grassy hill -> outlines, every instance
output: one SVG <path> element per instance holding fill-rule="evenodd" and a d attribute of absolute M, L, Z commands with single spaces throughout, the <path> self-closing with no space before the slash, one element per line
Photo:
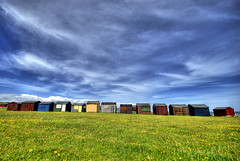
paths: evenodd
<path fill-rule="evenodd" d="M 240 160 L 240 117 L 201 117 L 179 116 L 169 116 L 116 114 L 90 113 L 75 113 L 31 112 L 20 112 L 14 111 L 8 112 L 0 108 L 0 160 L 30 160 L 28 159 L 37 160 Z"/>

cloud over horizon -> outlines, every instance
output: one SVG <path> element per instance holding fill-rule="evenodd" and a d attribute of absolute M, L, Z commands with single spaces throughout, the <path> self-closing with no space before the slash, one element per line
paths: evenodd
<path fill-rule="evenodd" d="M 18 95 L 25 93 L 43 98 L 48 98 L 52 96 L 75 99 L 126 102 L 137 102 L 202 103 L 207 103 L 213 106 L 221 105 L 225 106 L 230 105 L 240 110 L 240 45 L 240 2 L 236 0 L 222 1 L 212 0 L 207 2 L 186 0 L 180 2 L 170 1 L 159 2 L 155 0 L 145 1 L 124 1 L 120 2 L 91 0 L 87 1 L 72 0 L 67 3 L 62 0 L 55 1 L 3 0 L 0 4 L 0 62 L 0 69 L 2 77 L 0 79 L 1 94 L 10 94 L 9 98 L 5 97 L 0 98 L 11 99 L 11 94 Z"/>

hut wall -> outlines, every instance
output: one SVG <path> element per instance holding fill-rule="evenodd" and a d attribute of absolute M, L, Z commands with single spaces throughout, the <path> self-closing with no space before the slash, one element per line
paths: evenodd
<path fill-rule="evenodd" d="M 47 111 L 45 112 L 49 111 L 53 111 L 54 105 L 54 103 L 50 103 L 52 104 L 39 104 L 38 107 L 38 111 Z"/>
<path fill-rule="evenodd" d="M 51 105 L 47 104 L 39 104 L 38 109 L 38 111 L 49 111 L 49 106 Z"/>
<path fill-rule="evenodd" d="M 153 114 L 157 115 L 156 114 L 156 106 L 153 105 Z"/>
<path fill-rule="evenodd" d="M 188 104 L 189 110 L 190 117 L 191 116 L 195 116 L 195 111 L 193 107 L 189 105 Z"/>
<path fill-rule="evenodd" d="M 87 104 L 86 112 L 93 113 L 98 113 L 99 111 L 99 105 L 97 104 Z"/>
<path fill-rule="evenodd" d="M 66 112 L 67 106 L 66 104 L 59 104 L 60 107 L 61 105 L 61 112 Z"/>
<path fill-rule="evenodd" d="M 81 107 L 83 106 L 79 105 L 73 105 L 73 112 L 82 112 L 82 108 Z"/>
<path fill-rule="evenodd" d="M 58 103 L 60 104 L 55 104 L 54 108 L 54 112 L 71 112 L 71 103 L 66 104 L 62 104 Z"/>
<path fill-rule="evenodd" d="M 62 104 L 55 104 L 54 107 L 54 112 L 61 112 L 62 110 Z"/>
<path fill-rule="evenodd" d="M 81 107 L 80 105 L 73 105 L 73 109 L 72 112 L 81 112 L 79 111 Z"/>
<path fill-rule="evenodd" d="M 84 105 L 73 105 L 73 112 L 86 112 L 86 106 Z"/>
<path fill-rule="evenodd" d="M 137 106 L 137 107 L 137 114 L 151 114 L 150 107 L 148 106 L 143 107 L 145 106 L 138 107 L 140 106 Z"/>
<path fill-rule="evenodd" d="M 71 112 L 71 104 L 70 101 L 67 105 L 66 103 L 66 107 L 65 112 Z"/>
<path fill-rule="evenodd" d="M 177 105 L 175 106 L 169 105 L 169 109 L 170 115 L 189 115 L 189 110 L 187 106 L 183 106 Z"/>
<path fill-rule="evenodd" d="M 209 108 L 194 108 L 194 115 L 192 116 L 210 116 Z"/>
<path fill-rule="evenodd" d="M 226 116 L 226 110 L 224 109 L 220 110 L 213 110 L 214 112 L 214 116 Z"/>
<path fill-rule="evenodd" d="M 38 109 L 38 104 L 40 103 L 22 103 L 21 108 L 20 112 L 21 111 L 37 111 Z"/>
<path fill-rule="evenodd" d="M 183 115 L 183 108 L 181 107 L 173 107 L 173 111 L 174 115 Z"/>
<path fill-rule="evenodd" d="M 169 111 L 170 115 L 174 115 L 173 107 L 170 105 L 169 106 Z"/>
<path fill-rule="evenodd" d="M 235 116 L 235 113 L 233 108 L 228 107 L 226 110 L 226 115 L 229 116 Z"/>
<path fill-rule="evenodd" d="M 192 105 L 188 105 L 189 109 L 189 114 L 192 116 L 210 116 L 210 113 L 209 108 L 203 107 L 195 107 L 195 109 Z"/>
<path fill-rule="evenodd" d="M 116 106 L 114 105 L 102 105 L 101 108 L 101 112 L 106 113 L 116 113 Z"/>
<path fill-rule="evenodd" d="M 11 103 L 9 103 L 8 106 L 7 111 L 20 111 L 21 107 L 21 104 L 20 104 L 13 102 Z"/>
<path fill-rule="evenodd" d="M 182 107 L 183 116 L 184 115 L 189 115 L 189 111 L 188 107 Z"/>
<path fill-rule="evenodd" d="M 132 110 L 133 112 L 132 108 L 133 109 L 132 106 L 133 105 L 120 105 L 120 113 L 132 114 Z"/>
<path fill-rule="evenodd" d="M 168 115 L 168 113 L 167 106 L 153 106 L 153 113 L 157 115 Z"/>
<path fill-rule="evenodd" d="M 132 111 L 136 111 L 134 112 L 138 111 L 136 110 L 136 106 L 134 106 L 133 108 L 132 106 Z"/>

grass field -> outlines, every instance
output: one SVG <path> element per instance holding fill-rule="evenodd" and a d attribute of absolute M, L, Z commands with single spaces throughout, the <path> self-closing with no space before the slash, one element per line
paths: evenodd
<path fill-rule="evenodd" d="M 97 160 L 240 160 L 240 117 L 201 117 L 179 116 L 134 115 L 125 114 L 81 113 L 75 113 L 31 112 L 20 112 L 14 111 L 8 112 L 0 108 L 0 160 Z"/>

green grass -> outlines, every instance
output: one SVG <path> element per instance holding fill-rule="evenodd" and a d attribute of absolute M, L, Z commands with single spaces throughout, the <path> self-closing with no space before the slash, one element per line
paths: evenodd
<path fill-rule="evenodd" d="M 240 160 L 240 118 L 234 117 L 201 117 L 179 116 L 134 115 L 124 114 L 83 113 L 26 112 L 10 111 L 10 113 L 0 108 L 0 160 Z"/>

